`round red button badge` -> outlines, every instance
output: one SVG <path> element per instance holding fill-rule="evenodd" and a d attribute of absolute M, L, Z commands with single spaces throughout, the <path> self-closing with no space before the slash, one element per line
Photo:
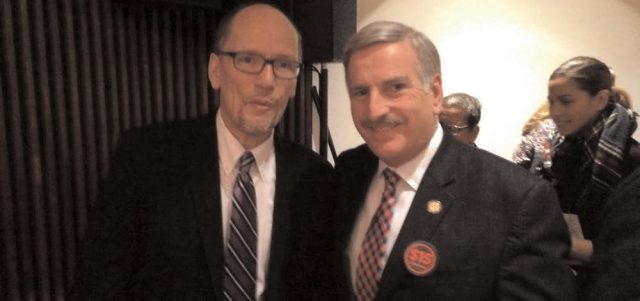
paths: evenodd
<path fill-rule="evenodd" d="M 425 241 L 414 241 L 406 248 L 403 257 L 405 266 L 411 274 L 422 277 L 427 275 L 434 271 L 438 262 L 438 256 L 437 251 L 434 245 Z"/>

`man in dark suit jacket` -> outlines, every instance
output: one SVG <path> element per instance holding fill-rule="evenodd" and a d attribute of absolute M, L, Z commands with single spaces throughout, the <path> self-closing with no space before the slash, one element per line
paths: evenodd
<path fill-rule="evenodd" d="M 569 252 L 569 235 L 551 186 L 521 171 L 512 163 L 481 150 L 461 143 L 442 130 L 437 116 L 441 109 L 442 87 L 438 53 L 431 41 L 421 33 L 397 22 L 376 22 L 361 29 L 346 45 L 344 62 L 354 124 L 367 144 L 342 153 L 336 163 L 336 175 L 341 186 L 341 198 L 337 218 L 339 260 L 342 265 L 342 292 L 358 300 L 574 300 L 575 291 L 571 270 L 563 263 Z"/>
<path fill-rule="evenodd" d="M 606 210 L 603 210 L 603 226 L 593 242 L 594 250 L 592 261 L 589 265 L 588 278 L 585 285 L 585 300 L 640 300 L 640 216 L 638 212 L 640 205 L 640 168 L 638 168 L 618 185 L 611 194 L 606 204 Z"/>
<path fill-rule="evenodd" d="M 123 134 L 114 155 L 110 173 L 102 188 L 96 205 L 93 209 L 72 299 L 85 300 L 217 300 L 236 299 L 229 290 L 240 290 L 247 300 L 327 299 L 333 294 L 331 269 L 333 240 L 332 202 L 330 198 L 331 166 L 315 152 L 273 136 L 273 128 L 280 119 L 290 98 L 294 95 L 300 60 L 299 34 L 287 17 L 274 7 L 262 4 L 254 4 L 237 9 L 221 22 L 217 36 L 217 49 L 210 57 L 209 76 L 213 89 L 220 89 L 220 106 L 215 114 L 197 119 L 145 127 Z M 235 163 L 249 151 L 255 159 L 248 170 L 251 180 L 243 182 L 242 190 L 255 190 L 256 234 L 253 265 L 240 260 L 245 268 L 254 270 L 251 277 L 232 273 L 227 261 L 231 257 L 229 237 L 232 230 L 230 226 L 239 199 L 233 191 L 240 168 Z M 248 281 L 252 285 L 230 288 L 226 285 Z"/>

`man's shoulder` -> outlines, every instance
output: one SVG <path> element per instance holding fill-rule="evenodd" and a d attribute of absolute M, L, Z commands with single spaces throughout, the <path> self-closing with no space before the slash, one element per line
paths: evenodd
<path fill-rule="evenodd" d="M 204 134 L 206 135 L 215 133 L 215 122 L 211 115 L 203 116 L 185 119 L 149 124 L 132 128 L 125 131 L 120 135 L 119 142 L 131 145 L 136 145 L 145 146 L 163 144 L 179 144 L 184 143 L 191 138 Z"/>
<path fill-rule="evenodd" d="M 331 168 L 330 163 L 316 152 L 309 148 L 280 136 L 275 136 L 274 140 L 277 159 L 286 160 L 291 165 L 300 167 L 310 165 L 315 165 L 327 168 Z"/>
<path fill-rule="evenodd" d="M 378 160 L 374 153 L 370 150 L 366 144 L 363 144 L 357 147 L 343 151 L 335 161 L 335 177 L 337 181 L 344 184 L 362 180 L 362 179 L 366 178 L 374 171 L 377 166 Z"/>
<path fill-rule="evenodd" d="M 550 184 L 517 165 L 513 162 L 485 150 L 467 146 L 459 145 L 458 156 L 448 162 L 454 161 L 454 165 L 447 168 L 454 168 L 466 176 L 458 180 L 464 180 L 479 184 L 486 185 L 487 189 L 496 189 L 502 193 L 514 193 L 518 195 L 522 195 L 535 186 L 542 185 L 547 185 L 550 190 Z"/>
<path fill-rule="evenodd" d="M 373 162 L 377 161 L 377 158 L 373 152 L 369 148 L 366 144 L 363 144 L 354 148 L 343 151 L 338 157 L 336 161 L 336 169 L 344 165 L 361 165 L 366 162 Z"/>
<path fill-rule="evenodd" d="M 195 129 L 207 126 L 215 127 L 215 121 L 211 115 L 206 115 L 204 116 L 194 117 L 190 118 L 166 121 L 138 126 L 133 127 L 123 132 L 123 135 L 146 136 L 160 135 L 167 133 L 176 133 L 186 131 L 191 131 Z"/>
<path fill-rule="evenodd" d="M 505 172 L 511 174 L 516 177 L 523 177 L 527 178 L 536 179 L 536 177 L 534 176 L 525 169 L 519 166 L 514 162 L 490 152 L 480 148 L 476 148 L 470 152 L 471 160 L 469 160 L 471 164 L 475 164 L 479 166 L 477 168 L 488 169 L 495 172 L 500 171 Z"/>

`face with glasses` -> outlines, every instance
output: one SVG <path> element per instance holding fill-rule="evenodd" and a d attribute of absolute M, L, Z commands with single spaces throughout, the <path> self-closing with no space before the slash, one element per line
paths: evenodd
<path fill-rule="evenodd" d="M 282 116 L 289 100 L 295 95 L 296 81 L 299 70 L 299 43 L 297 31 L 287 18 L 279 11 L 267 5 L 253 5 L 239 11 L 231 22 L 227 36 L 217 53 L 211 54 L 208 70 L 209 77 L 212 87 L 220 91 L 220 102 L 219 113 L 226 126 L 238 141 L 247 149 L 257 146 L 269 137 Z"/>
<path fill-rule="evenodd" d="M 457 139 L 467 144 L 473 145 L 479 133 L 479 126 L 470 127 L 468 123 L 467 114 L 463 109 L 457 106 L 443 106 L 441 113 L 439 115 L 440 122 L 444 130 L 449 132 Z"/>

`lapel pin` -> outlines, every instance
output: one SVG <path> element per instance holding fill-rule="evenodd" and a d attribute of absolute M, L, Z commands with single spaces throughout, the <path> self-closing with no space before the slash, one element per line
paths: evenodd
<path fill-rule="evenodd" d="M 438 253 L 436 247 L 432 244 L 428 242 L 419 240 L 413 242 L 405 249 L 403 259 L 406 269 L 412 274 L 419 277 L 426 276 L 434 271 L 438 263 Z"/>
<path fill-rule="evenodd" d="M 437 214 L 441 212 L 442 210 L 442 203 L 438 200 L 429 200 L 427 204 L 427 211 L 432 214 Z"/>

